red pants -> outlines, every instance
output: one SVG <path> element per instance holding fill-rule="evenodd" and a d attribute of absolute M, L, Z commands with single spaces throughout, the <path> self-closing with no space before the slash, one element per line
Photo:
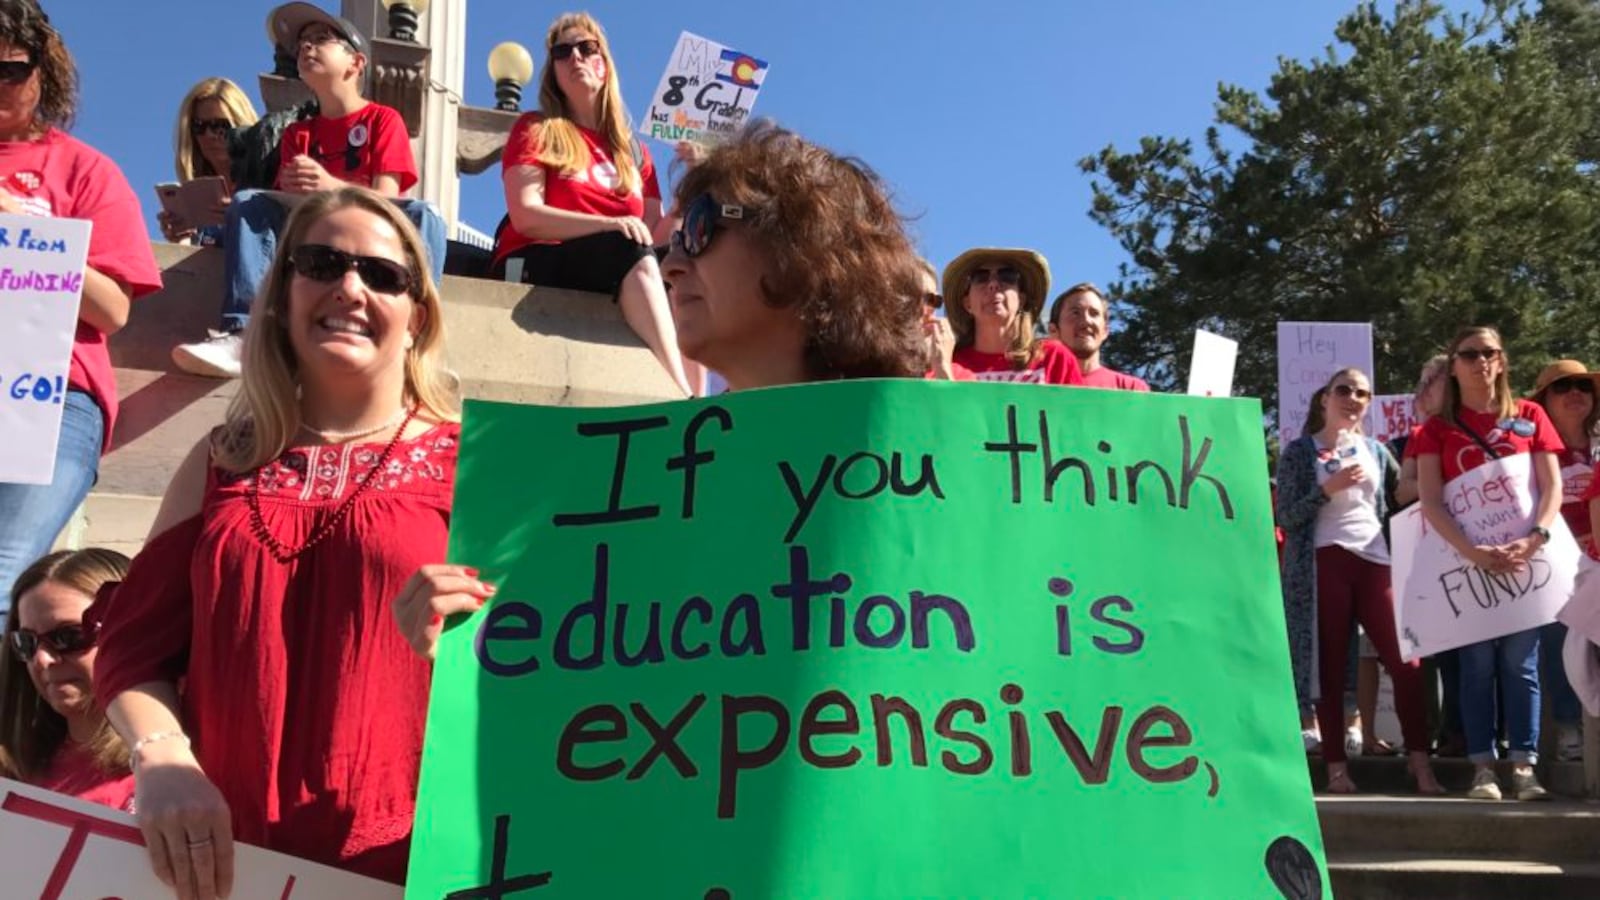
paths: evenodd
<path fill-rule="evenodd" d="M 1321 695 L 1316 707 L 1322 738 L 1322 752 L 1326 762 L 1345 763 L 1344 732 L 1345 682 L 1354 622 L 1359 622 L 1379 654 L 1380 661 L 1393 682 L 1395 704 L 1407 751 L 1430 750 L 1421 687 L 1420 661 L 1402 663 L 1399 653 L 1389 567 L 1366 560 L 1343 548 L 1332 546 L 1316 549 L 1318 661 Z M 1363 727 L 1370 733 L 1376 723 L 1363 721 Z"/>

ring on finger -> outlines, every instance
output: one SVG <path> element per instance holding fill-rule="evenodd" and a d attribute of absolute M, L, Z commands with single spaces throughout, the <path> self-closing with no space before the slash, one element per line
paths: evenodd
<path fill-rule="evenodd" d="M 191 838 L 187 840 L 187 846 L 192 850 L 213 845 L 213 838 L 210 836 L 197 840 Z"/>

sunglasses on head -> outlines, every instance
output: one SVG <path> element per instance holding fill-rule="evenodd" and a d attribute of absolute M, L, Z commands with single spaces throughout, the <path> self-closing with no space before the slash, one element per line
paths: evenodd
<path fill-rule="evenodd" d="M 191 122 L 190 127 L 191 135 L 197 137 L 209 133 L 220 135 L 224 135 L 232 129 L 233 125 L 228 119 L 213 119 L 195 120 Z"/>
<path fill-rule="evenodd" d="M 1349 398 L 1353 397 L 1359 401 L 1367 401 L 1371 399 L 1372 393 L 1369 389 L 1356 387 L 1348 384 L 1338 384 L 1333 386 L 1332 391 L 1335 395 L 1341 398 Z"/>
<path fill-rule="evenodd" d="M 1021 278 L 1021 271 L 1012 266 L 1004 265 L 992 268 L 985 267 L 973 269 L 969 277 L 969 285 L 977 285 L 996 280 L 1004 286 L 1014 287 L 1020 284 Z"/>
<path fill-rule="evenodd" d="M 413 282 L 410 270 L 400 263 L 384 258 L 350 254 L 325 245 L 315 244 L 303 244 L 289 253 L 289 263 L 293 271 L 314 281 L 330 283 L 341 279 L 353 268 L 367 287 L 379 293 L 397 295 L 409 292 Z"/>
<path fill-rule="evenodd" d="M 12 85 L 20 84 L 28 79 L 38 66 L 33 60 L 10 60 L 8 61 L 0 61 L 0 82 Z"/>
<path fill-rule="evenodd" d="M 80 654 L 94 647 L 98 636 L 98 628 L 92 623 L 85 622 L 61 625 L 42 634 L 28 629 L 19 629 L 8 634 L 8 644 L 22 661 L 26 662 L 31 660 L 41 645 L 56 657 Z"/>
<path fill-rule="evenodd" d="M 1559 379 L 1553 382 L 1547 387 L 1550 394 L 1563 395 L 1575 390 L 1581 393 L 1592 395 L 1596 394 L 1596 387 L 1594 381 L 1587 377 L 1578 376 Z"/>
<path fill-rule="evenodd" d="M 717 229 L 719 219 L 744 220 L 746 211 L 744 207 L 719 203 L 708 194 L 701 194 L 686 207 L 681 227 L 672 234 L 672 244 L 690 258 L 696 258 L 708 250 Z"/>
<path fill-rule="evenodd" d="M 550 55 L 553 60 L 565 60 L 570 57 L 576 52 L 580 60 L 600 56 L 600 43 L 592 38 L 578 41 L 552 44 L 550 48 Z"/>
<path fill-rule="evenodd" d="M 1493 361 L 1499 358 L 1502 352 L 1500 348 L 1487 347 L 1489 348 L 1469 348 L 1458 350 L 1455 355 L 1459 359 L 1470 362 L 1476 362 L 1480 360 Z"/>

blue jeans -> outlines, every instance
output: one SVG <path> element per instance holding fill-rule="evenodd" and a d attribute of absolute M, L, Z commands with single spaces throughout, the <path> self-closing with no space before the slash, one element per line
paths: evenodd
<path fill-rule="evenodd" d="M 1582 707 L 1567 677 L 1563 659 L 1563 648 L 1568 632 L 1567 626 L 1560 622 L 1553 622 L 1542 627 L 1540 631 L 1543 689 L 1551 699 L 1553 721 L 1563 725 L 1581 725 Z"/>
<path fill-rule="evenodd" d="M 1537 750 L 1540 734 L 1539 629 L 1531 629 L 1499 638 L 1460 647 L 1460 707 L 1469 759 L 1476 763 L 1491 763 L 1495 758 L 1496 714 L 1495 679 L 1498 671 L 1505 728 L 1511 749 L 1510 757 L 1514 762 L 1533 764 L 1537 762 Z"/>
<path fill-rule="evenodd" d="M 242 330 L 249 320 L 250 308 L 256 294 L 265 281 L 275 255 L 278 236 L 290 211 L 262 190 L 247 190 L 236 193 L 227 209 L 222 241 L 225 254 L 225 293 L 221 318 L 221 331 L 232 333 Z M 446 251 L 447 226 L 435 207 L 423 201 L 408 199 L 394 199 L 395 203 L 419 230 L 428 256 L 429 267 L 436 285 L 442 277 Z"/>
<path fill-rule="evenodd" d="M 74 390 L 67 392 L 64 404 L 53 481 L 47 485 L 0 484 L 0 610 L 9 609 L 13 582 L 22 571 L 49 551 L 59 533 L 95 483 L 103 441 L 104 417 L 100 408 L 88 394 Z"/>

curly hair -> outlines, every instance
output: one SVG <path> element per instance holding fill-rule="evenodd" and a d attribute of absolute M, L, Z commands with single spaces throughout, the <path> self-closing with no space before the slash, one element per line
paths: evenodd
<path fill-rule="evenodd" d="M 686 209 L 695 198 L 710 193 L 718 202 L 746 207 L 742 226 L 770 265 L 759 285 L 766 303 L 775 308 L 792 307 L 805 328 L 804 364 L 810 380 L 877 377 L 921 377 L 927 367 L 921 329 L 921 277 L 917 255 L 881 181 L 861 160 L 839 156 L 767 121 L 758 121 L 714 149 L 679 182 L 675 195 L 676 209 Z"/>
<path fill-rule="evenodd" d="M 35 0 L 0 0 L 0 42 L 28 51 L 30 61 L 37 66 L 40 90 L 39 101 L 34 115 L 36 124 L 41 127 L 53 126 L 65 130 L 70 128 L 75 118 L 78 90 L 78 80 L 76 66 L 63 41 Z"/>

